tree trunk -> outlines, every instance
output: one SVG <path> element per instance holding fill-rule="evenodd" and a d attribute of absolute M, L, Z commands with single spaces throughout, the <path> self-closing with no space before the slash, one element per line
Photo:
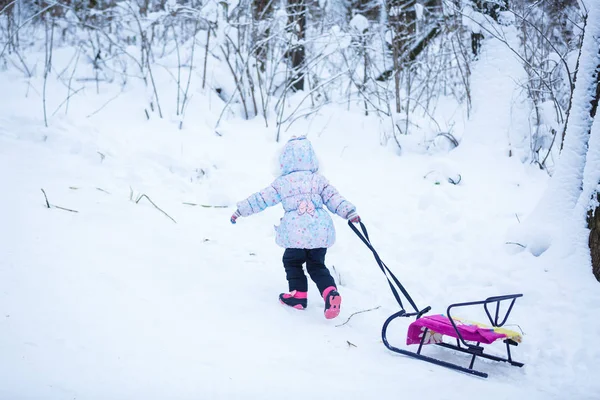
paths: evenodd
<path fill-rule="evenodd" d="M 481 43 L 484 37 L 485 36 L 481 33 L 477 32 L 471 32 L 471 47 L 473 55 L 477 57 L 479 55 L 479 51 L 481 47 Z"/>
<path fill-rule="evenodd" d="M 573 77 L 571 91 L 571 95 L 566 113 L 565 123 L 561 137 L 560 151 L 564 150 L 563 149 L 567 128 L 569 124 L 569 118 L 571 114 L 571 109 L 573 102 L 573 94 L 577 78 L 577 71 L 579 70 L 579 66 L 581 57 L 582 47 L 582 42 L 579 45 L 579 52 L 576 63 L 574 76 Z M 584 31 L 587 24 L 587 19 L 585 17 L 583 27 Z M 581 41 L 584 39 L 582 34 Z"/>
<path fill-rule="evenodd" d="M 392 0 L 387 2 L 388 22 L 393 32 L 393 38 L 392 42 L 393 50 L 393 59 L 395 82 L 396 104 L 396 112 L 401 113 L 401 105 L 399 99 L 400 87 L 401 83 L 399 78 L 399 74 L 406 60 L 408 51 L 416 30 L 416 7 L 415 9 L 416 0 Z"/>
<path fill-rule="evenodd" d="M 592 268 L 594 274 L 597 280 L 600 281 L 600 182 L 597 182 L 595 193 L 592 196 L 591 201 L 596 203 L 595 208 L 590 210 L 588 214 L 588 227 L 590 228 L 589 241 L 589 245 L 591 254 Z M 597 112 L 598 105 L 600 98 L 600 65 L 598 65 L 596 69 L 596 84 L 595 97 L 592 97 L 590 115 L 593 119 Z M 599 150 L 598 149 L 591 149 L 589 151 Z M 594 142 L 590 141 L 590 147 Z M 598 58 L 600 59 L 600 49 Z M 595 124 L 600 124 L 597 120 Z"/>
<path fill-rule="evenodd" d="M 252 5 L 252 10 L 254 26 L 253 37 L 253 42 L 256 43 L 269 37 L 271 31 L 268 22 L 266 26 L 263 31 L 261 22 L 270 20 L 273 14 L 273 0 L 253 0 Z M 261 72 L 265 72 L 268 55 L 269 47 L 268 48 L 268 42 L 262 45 L 256 47 L 255 55 Z"/>
<path fill-rule="evenodd" d="M 596 118 L 600 97 L 600 25 L 598 21 L 600 16 L 600 5 L 596 4 L 590 8 L 587 18 L 578 62 L 579 66 L 576 75 L 577 80 L 571 101 L 575 106 L 576 102 L 584 106 L 571 115 L 567 122 L 565 145 L 565 150 L 569 150 L 566 145 L 571 135 L 580 136 L 584 145 L 579 147 L 585 154 L 585 164 L 579 185 L 581 192 L 578 205 L 585 207 L 588 228 L 590 229 L 588 242 L 591 258 L 592 270 L 597 280 L 600 281 L 600 202 L 600 131 L 600 123 Z M 577 100 L 578 84 L 585 83 L 579 92 L 581 97 Z M 586 108 L 590 109 L 589 114 L 585 115 Z"/>
<path fill-rule="evenodd" d="M 292 67 L 291 69 L 292 73 L 290 79 L 291 84 L 294 91 L 300 91 L 304 90 L 305 62 L 305 49 L 304 42 L 305 38 L 306 20 L 307 8 L 304 0 L 289 0 L 288 5 L 288 23 L 293 34 L 295 34 L 297 43 L 288 51 L 288 55 L 291 61 Z"/>
<path fill-rule="evenodd" d="M 588 226 L 590 230 L 589 239 L 589 244 L 591 256 L 592 268 L 593 274 L 600 283 L 600 205 L 593 210 L 590 210 L 588 214 Z M 596 195 L 596 199 L 600 204 L 600 194 L 597 190 Z"/>
<path fill-rule="evenodd" d="M 375 78 L 378 82 L 388 80 L 392 75 L 400 77 L 398 73 L 394 74 L 395 71 L 400 71 L 405 64 L 413 62 L 441 32 L 441 26 L 440 19 L 443 15 L 442 10 L 441 0 L 430 0 L 424 4 L 429 13 L 429 19 L 427 25 L 421 29 L 424 32 L 429 32 L 425 35 L 421 34 L 417 42 L 414 34 L 416 26 L 416 11 L 414 8 L 415 1 L 411 1 L 412 12 L 407 15 L 403 20 L 409 20 L 409 26 L 404 26 L 404 22 L 401 22 L 397 15 L 388 17 L 389 24 L 393 29 L 394 33 L 394 37 L 392 49 L 393 64 L 392 68 L 383 72 Z M 400 33 L 397 25 L 402 25 L 401 29 L 406 29 L 409 31 L 404 34 Z M 388 12 L 394 12 L 392 3 L 388 3 Z M 399 79 L 396 79 L 396 90 L 399 91 Z M 396 0 L 397 3 L 401 2 Z"/>

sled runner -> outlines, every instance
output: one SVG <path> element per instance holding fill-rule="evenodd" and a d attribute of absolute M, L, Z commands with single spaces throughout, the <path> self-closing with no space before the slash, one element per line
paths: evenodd
<path fill-rule="evenodd" d="M 517 298 L 522 297 L 522 294 L 516 294 L 490 297 L 485 300 L 452 304 L 447 308 L 446 314 L 423 316 L 432 309 L 428 306 L 420 311 L 406 290 L 381 259 L 371 243 L 365 225 L 360 221 L 362 233 L 349 221 L 350 227 L 372 252 L 380 268 L 386 277 L 393 294 L 401 309 L 386 320 L 382 328 L 382 339 L 385 346 L 390 350 L 394 352 L 480 377 L 487 378 L 489 374 L 473 369 L 475 359 L 479 357 L 495 361 L 507 362 L 514 366 L 522 367 L 524 364 L 514 361 L 511 354 L 511 346 L 517 346 L 523 338 L 519 333 L 503 328 L 508 319 Z M 407 345 L 419 345 L 416 352 L 398 348 L 389 344 L 387 337 L 387 330 L 391 322 L 397 318 L 415 316 L 416 320 L 409 325 L 406 341 Z M 421 354 L 423 345 L 432 344 L 471 355 L 470 365 L 466 367 Z M 465 320 L 457 318 L 452 315 L 454 309 L 469 306 L 482 306 L 488 318 L 490 325 Z M 484 353 L 484 346 L 500 340 L 506 344 L 506 358 Z M 397 287 L 415 311 L 410 313 L 406 311 L 399 293 Z M 456 339 L 456 345 L 443 341 L 444 335 Z M 507 304 L 506 312 L 501 312 L 501 304 Z"/>

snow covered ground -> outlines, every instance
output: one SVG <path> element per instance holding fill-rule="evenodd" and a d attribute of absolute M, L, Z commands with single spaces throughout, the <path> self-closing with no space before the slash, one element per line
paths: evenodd
<path fill-rule="evenodd" d="M 306 312 L 284 309 L 276 299 L 287 287 L 273 228 L 282 212 L 278 207 L 231 225 L 228 221 L 236 202 L 272 181 L 272 159 L 280 145 L 274 142 L 275 130 L 259 119 L 223 121 L 217 137 L 213 129 L 222 105 L 210 91 L 196 91 L 183 131 L 178 130 L 172 116 L 148 121 L 137 104 L 144 91 L 132 84 L 118 97 L 119 88 L 106 85 L 98 96 L 91 87 L 71 102 L 68 117 L 61 111 L 51 118 L 49 129 L 43 126 L 39 79 L 30 84 L 13 71 L 0 74 L 0 251 L 0 399 L 283 399 L 457 398 L 599 399 L 600 383 L 595 377 L 600 363 L 600 291 L 584 258 L 577 253 L 558 256 L 550 251 L 538 257 L 510 242 L 509 231 L 531 214 L 548 182 L 547 174 L 508 155 L 513 136 L 528 118 L 513 83 L 522 77 L 511 53 L 500 43 L 488 41 L 473 73 L 473 116 L 455 126 L 461 145 L 451 152 L 434 155 L 406 152 L 399 158 L 393 142 L 380 146 L 377 121 L 332 105 L 311 121 L 299 121 L 284 135 L 308 134 L 323 164 L 323 172 L 358 209 L 382 258 L 401 280 L 419 306 L 432 305 L 433 312 L 442 313 L 448 304 L 510 293 L 522 293 L 510 320 L 524 332 L 524 341 L 514 352 L 514 358 L 525 363 L 523 368 L 478 360 L 475 365 L 491 377 L 480 379 L 388 352 L 380 341 L 381 323 L 398 308 L 372 256 L 340 218 L 335 219 L 339 242 L 328 252 L 327 264 L 334 269 L 344 301 L 340 318 L 329 322 L 322 317 L 322 302 L 312 285 Z M 423 353 L 468 366 L 468 357 L 443 349 L 427 347 Z M 400 321 L 389 331 L 392 344 L 402 347 L 409 321 Z M 360 314 L 341 326 L 353 312 L 381 306 L 376 310 Z M 51 96 L 50 114 L 65 97 Z M 49 94 L 65 91 L 58 83 L 50 82 Z M 78 212 L 46 207 L 42 188 L 51 204 Z M 459 186 L 446 181 L 461 174 Z M 176 224 L 150 203 L 149 199 L 175 220 Z"/>

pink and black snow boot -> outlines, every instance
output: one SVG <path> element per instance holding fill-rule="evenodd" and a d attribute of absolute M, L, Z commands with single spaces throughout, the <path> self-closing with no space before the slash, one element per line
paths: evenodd
<path fill-rule="evenodd" d="M 300 310 L 306 309 L 307 305 L 307 292 L 300 292 L 295 290 L 288 293 L 280 293 L 279 298 L 281 303 L 290 307 Z"/>
<path fill-rule="evenodd" d="M 338 316 L 340 312 L 341 302 L 341 297 L 337 290 L 334 286 L 330 286 L 323 291 L 323 298 L 325 302 L 325 306 L 324 313 L 326 319 L 332 319 Z"/>

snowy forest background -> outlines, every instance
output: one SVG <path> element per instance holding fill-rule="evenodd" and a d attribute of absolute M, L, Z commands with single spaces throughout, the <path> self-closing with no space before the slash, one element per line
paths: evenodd
<path fill-rule="evenodd" d="M 594 273 L 600 280 L 599 226 L 597 182 L 582 182 L 587 150 L 598 101 L 597 52 L 580 53 L 589 7 L 596 7 L 595 1 L 559 0 L 533 1 L 510 0 L 350 1 L 346 0 L 314 1 L 43 1 L 1 0 L 0 5 L 0 69 L 16 68 L 28 79 L 43 78 L 40 109 L 47 127 L 57 113 L 69 114 L 69 107 L 87 86 L 100 93 L 107 84 L 117 83 L 124 91 L 130 82 L 143 82 L 148 96 L 137 106 L 147 119 L 171 118 L 183 129 L 188 112 L 202 112 L 202 104 L 193 104 L 192 80 L 204 90 L 214 91 L 224 104 L 214 128 L 217 135 L 223 118 L 262 119 L 266 127 L 275 126 L 275 140 L 299 119 L 308 119 L 329 104 L 343 104 L 349 110 L 377 117 L 381 143 L 395 142 L 399 152 L 410 147 L 413 137 L 425 138 L 417 145 L 450 149 L 460 144 L 453 132 L 453 121 L 439 121 L 435 113 L 442 97 L 464 105 L 468 117 L 472 104 L 470 82 L 472 66 L 484 39 L 492 37 L 504 42 L 521 62 L 527 78 L 517 82 L 529 109 L 527 136 L 507 138 L 506 151 L 526 163 L 534 164 L 553 176 L 565 142 L 578 141 L 572 167 L 581 171 L 562 184 L 586 190 L 580 195 L 585 206 Z M 590 76 L 588 92 L 581 92 L 582 100 L 573 97 L 577 73 Z M 517 27 L 519 45 L 509 42 L 504 29 L 507 25 Z M 573 122 L 573 103 L 590 112 L 574 116 L 586 120 Z M 53 60 L 70 48 L 69 60 L 58 65 Z M 157 85 L 157 75 L 170 77 L 170 87 Z M 46 89 L 48 80 L 58 80 L 61 85 L 50 92 Z M 303 93 L 290 108 L 288 98 L 297 92 Z M 581 70 L 582 58 L 590 58 L 590 70 Z M 53 110 L 48 107 L 49 98 L 58 104 Z M 592 24 L 590 36 L 599 36 Z M 43 59 L 31 55 L 43 52 Z"/>
<path fill-rule="evenodd" d="M 600 362 L 600 319 L 600 123 L 596 117 L 600 92 L 600 0 L 316 0 L 123 0 L 0 0 L 0 329 L 0 399 L 233 398 L 370 398 L 377 395 L 456 399 L 490 393 L 505 398 L 597 400 L 600 384 L 594 375 Z M 277 206 L 232 225 L 228 222 L 237 202 L 268 184 L 273 177 L 272 158 L 292 135 L 308 135 L 318 154 L 322 172 L 357 208 L 379 253 L 420 306 L 443 312 L 449 304 L 520 292 L 509 326 L 525 336 L 513 355 L 524 368 L 478 361 L 475 365 L 491 377 L 481 380 L 389 353 L 381 344 L 381 323 L 399 309 L 371 255 L 340 218 L 335 219 L 337 239 L 326 260 L 345 302 L 335 322 L 323 320 L 321 299 L 311 285 L 307 312 L 288 313 L 276 300 L 287 284 L 273 230 L 282 213 Z M 392 345 L 403 346 L 406 321 L 389 329 Z M 428 348 L 427 353 L 450 362 L 469 363 L 460 355 Z"/>

